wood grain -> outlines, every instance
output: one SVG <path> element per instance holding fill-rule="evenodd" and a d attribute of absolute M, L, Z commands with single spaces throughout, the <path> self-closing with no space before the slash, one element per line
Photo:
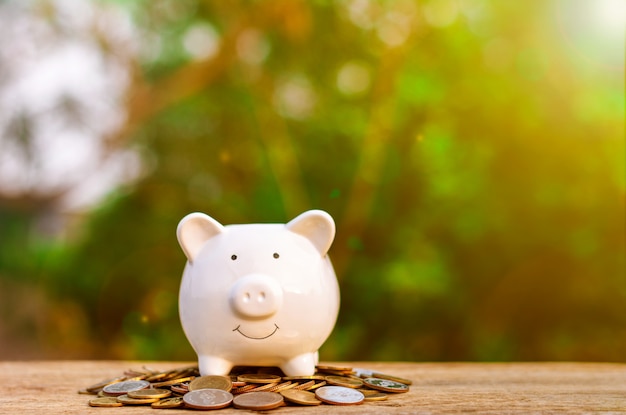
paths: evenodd
<path fill-rule="evenodd" d="M 415 382 L 408 393 L 391 396 L 387 401 L 366 403 L 358 406 L 283 407 L 272 412 L 279 414 L 431 414 L 468 413 L 488 414 L 587 413 L 626 414 L 626 364 L 594 363 L 440 363 L 326 362 L 332 364 L 371 369 L 411 379 Z M 0 414 L 135 414 L 155 414 L 156 410 L 149 407 L 93 408 L 86 405 L 90 397 L 76 392 L 103 379 L 121 375 L 124 370 L 146 366 L 161 370 L 185 366 L 190 362 L 70 361 L 34 361 L 30 362 L 0 362 Z M 239 414 L 252 412 L 229 408 L 220 410 L 220 414 Z M 163 415 L 190 414 L 191 410 L 164 410 Z"/>

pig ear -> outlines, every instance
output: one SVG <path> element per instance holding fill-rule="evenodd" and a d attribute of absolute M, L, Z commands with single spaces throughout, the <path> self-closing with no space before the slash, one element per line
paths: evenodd
<path fill-rule="evenodd" d="M 196 212 L 186 215 L 179 223 L 177 229 L 177 237 L 180 245 L 190 263 L 193 261 L 204 243 L 209 239 L 225 231 L 225 227 L 212 218 L 205 214 Z"/>
<path fill-rule="evenodd" d="M 299 234 L 310 240 L 323 257 L 327 253 L 333 241 L 335 234 L 335 223 L 331 216 L 326 212 L 319 210 L 311 210 L 301 214 L 286 224 L 286 228 L 292 232 Z"/>

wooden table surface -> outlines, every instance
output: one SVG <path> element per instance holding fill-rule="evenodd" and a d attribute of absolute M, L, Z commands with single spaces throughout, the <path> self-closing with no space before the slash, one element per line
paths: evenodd
<path fill-rule="evenodd" d="M 392 395 L 387 401 L 369 402 L 356 406 L 333 406 L 324 404 L 315 407 L 287 406 L 261 413 L 290 414 L 436 414 L 461 413 L 496 414 L 569 413 L 593 413 L 626 414 L 626 364 L 596 363 L 451 363 L 361 362 L 326 362 L 326 364 L 341 365 L 370 369 L 410 379 L 414 382 L 409 393 Z M 25 362 L 0 362 L 0 414 L 135 414 L 155 414 L 156 409 L 148 407 L 93 408 L 88 406 L 89 395 L 78 394 L 77 391 L 104 379 L 119 376 L 127 369 L 138 369 L 145 365 L 158 370 L 165 370 L 186 366 L 189 362 L 74 361 L 73 361 L 29 361 Z M 220 414 L 240 414 L 253 412 L 231 408 L 221 409 Z M 156 414 L 188 414 L 194 411 L 180 409 L 170 409 Z"/>

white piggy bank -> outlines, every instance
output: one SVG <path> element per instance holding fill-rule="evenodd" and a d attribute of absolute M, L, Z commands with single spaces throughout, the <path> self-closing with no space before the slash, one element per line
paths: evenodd
<path fill-rule="evenodd" d="M 329 336 L 336 321 L 340 300 L 338 283 L 327 252 L 335 236 L 335 225 L 331 216 L 324 211 L 312 210 L 300 215 L 286 224 L 249 224 L 224 226 L 204 213 L 192 213 L 183 218 L 177 228 L 178 240 L 188 260 L 184 271 L 179 294 L 179 311 L 183 329 L 198 357 L 201 375 L 227 375 L 234 365 L 279 366 L 287 376 L 313 375 L 318 359 L 318 349 Z"/>

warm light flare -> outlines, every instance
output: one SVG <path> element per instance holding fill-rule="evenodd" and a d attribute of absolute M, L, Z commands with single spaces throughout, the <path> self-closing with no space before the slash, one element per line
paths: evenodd
<path fill-rule="evenodd" d="M 562 0 L 557 3 L 558 19 L 563 35 L 576 52 L 580 54 L 588 61 L 622 71 L 624 67 L 625 32 L 626 24 L 626 0 L 597 0 L 593 1 L 579 0 Z"/>
<path fill-rule="evenodd" d="M 595 20 L 601 29 L 602 30 L 613 35 L 617 36 L 623 40 L 624 32 L 626 25 L 626 1 L 622 0 L 597 0 L 589 4 L 593 7 Z"/>

